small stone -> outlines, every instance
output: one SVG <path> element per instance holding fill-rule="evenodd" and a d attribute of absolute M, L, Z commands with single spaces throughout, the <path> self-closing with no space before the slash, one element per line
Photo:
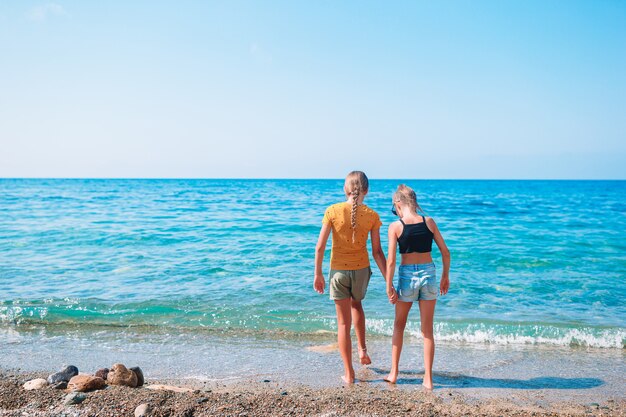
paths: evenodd
<path fill-rule="evenodd" d="M 87 375 L 78 375 L 73 377 L 72 377 L 68 384 L 68 389 L 72 391 L 85 392 L 102 389 L 106 386 L 104 379 L 95 376 Z"/>
<path fill-rule="evenodd" d="M 96 370 L 95 376 L 98 377 L 99 377 L 105 380 L 107 379 L 107 376 L 109 372 L 109 368 L 102 368 L 97 371 Z"/>
<path fill-rule="evenodd" d="M 63 400 L 64 405 L 73 405 L 78 404 L 82 402 L 86 399 L 86 395 L 82 393 L 78 392 L 74 392 L 67 394 L 64 398 L 64 402 Z"/>
<path fill-rule="evenodd" d="M 47 386 L 48 384 L 47 380 L 46 380 L 42 378 L 39 378 L 31 380 L 23 384 L 23 388 L 26 390 L 34 390 L 43 388 Z"/>
<path fill-rule="evenodd" d="M 265 383 L 267 383 L 272 382 L 268 379 L 266 379 L 262 381 Z"/>
<path fill-rule="evenodd" d="M 68 382 L 74 376 L 78 375 L 79 372 L 77 366 L 70 365 L 65 367 L 60 371 L 53 374 L 49 375 L 47 380 L 49 384 L 55 384 L 59 382 L 64 381 Z"/>
<path fill-rule="evenodd" d="M 68 385 L 68 382 L 64 381 L 62 381 L 53 386 L 54 389 L 64 390 L 67 389 Z"/>
<path fill-rule="evenodd" d="M 203 398 L 199 398 L 196 402 L 198 403 L 196 404 L 201 404 L 207 402 L 208 400 L 209 399 L 205 397 L 201 397 Z"/>
<path fill-rule="evenodd" d="M 140 387 L 144 385 L 144 376 L 142 371 L 140 367 L 131 367 L 130 370 L 134 372 L 136 374 L 137 378 L 137 387 Z"/>
<path fill-rule="evenodd" d="M 590 403 L 589 405 L 592 407 L 594 407 L 598 408 L 599 406 L 599 404 L 597 403 Z"/>
<path fill-rule="evenodd" d="M 143 403 L 136 407 L 134 414 L 135 417 L 145 417 L 150 415 L 152 411 L 152 409 L 149 404 L 145 403 Z"/>
<path fill-rule="evenodd" d="M 122 364 L 117 363 L 113 365 L 107 376 L 107 383 L 114 385 L 126 386 L 133 387 L 137 387 L 137 375 L 132 371 L 128 369 Z"/>
<path fill-rule="evenodd" d="M 285 391 L 280 394 L 284 396 L 288 395 L 288 393 L 289 392 Z"/>

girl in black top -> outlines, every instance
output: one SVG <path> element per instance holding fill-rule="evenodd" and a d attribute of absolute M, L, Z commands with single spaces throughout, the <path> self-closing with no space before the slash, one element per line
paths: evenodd
<path fill-rule="evenodd" d="M 435 347 L 433 335 L 433 320 L 437 294 L 445 295 L 448 291 L 449 282 L 450 253 L 433 218 L 418 215 L 418 211 L 423 212 L 417 202 L 415 192 L 405 185 L 400 185 L 393 197 L 393 213 L 399 216 L 399 220 L 390 224 L 388 233 L 389 245 L 387 260 L 387 292 L 390 302 L 395 305 L 396 310 L 392 343 L 392 368 L 385 380 L 394 384 L 398 377 L 398 368 L 407 318 L 413 302 L 418 301 L 421 321 L 421 330 L 424 340 L 424 361 L 425 369 L 423 385 L 428 390 L 433 389 L 432 376 L 432 368 Z M 443 271 L 438 286 L 435 268 L 431 255 L 432 243 L 434 239 L 442 255 Z M 397 289 L 393 287 L 397 246 L 401 255 L 401 262 Z"/>

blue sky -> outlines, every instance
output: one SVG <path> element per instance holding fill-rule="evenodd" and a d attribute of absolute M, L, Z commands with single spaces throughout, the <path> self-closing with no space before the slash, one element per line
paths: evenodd
<path fill-rule="evenodd" d="M 52 2 L 0 1 L 0 177 L 342 177 L 352 169 L 364 169 L 371 178 L 626 178 L 626 1 L 381 1 L 199 1 L 195 2 L 123 1 L 58 1 Z"/>

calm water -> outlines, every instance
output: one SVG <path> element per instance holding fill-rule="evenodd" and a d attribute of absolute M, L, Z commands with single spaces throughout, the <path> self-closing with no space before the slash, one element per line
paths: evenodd
<path fill-rule="evenodd" d="M 0 180 L 0 331 L 25 325 L 84 324 L 109 326 L 144 325 L 162 328 L 225 330 L 232 333 L 312 335 L 335 329 L 334 306 L 327 296 L 318 296 L 312 289 L 314 248 L 325 206 L 342 200 L 342 181 L 327 180 Z M 540 344 L 624 349 L 626 338 L 626 181 L 413 181 L 405 182 L 416 189 L 421 206 L 437 221 L 452 253 L 451 291 L 437 303 L 436 338 L 482 344 Z M 388 304 L 381 274 L 376 268 L 365 304 L 371 334 L 391 335 L 394 309 Z M 393 219 L 390 197 L 399 180 L 373 180 L 365 203 L 379 212 L 383 221 L 383 245 L 386 250 L 386 227 Z M 416 314 L 408 329 L 417 335 L 419 327 Z M 325 259 L 325 273 L 328 269 L 329 251 Z M 440 265 L 439 254 L 435 249 L 436 264 Z"/>

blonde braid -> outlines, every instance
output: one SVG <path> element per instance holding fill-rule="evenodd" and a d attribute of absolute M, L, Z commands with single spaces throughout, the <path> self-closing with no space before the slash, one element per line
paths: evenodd
<path fill-rule="evenodd" d="M 344 190 L 346 194 L 346 197 L 351 196 L 353 198 L 351 214 L 352 238 L 353 245 L 355 243 L 356 237 L 357 213 L 358 201 L 361 194 L 365 195 L 369 188 L 369 180 L 363 171 L 352 171 L 347 176 L 344 185 Z"/>
<path fill-rule="evenodd" d="M 358 186 L 352 192 L 352 196 L 353 200 L 351 214 L 351 225 L 353 230 L 352 233 L 352 243 L 355 243 L 356 223 L 356 219 L 358 203 L 358 200 L 360 193 Z"/>

